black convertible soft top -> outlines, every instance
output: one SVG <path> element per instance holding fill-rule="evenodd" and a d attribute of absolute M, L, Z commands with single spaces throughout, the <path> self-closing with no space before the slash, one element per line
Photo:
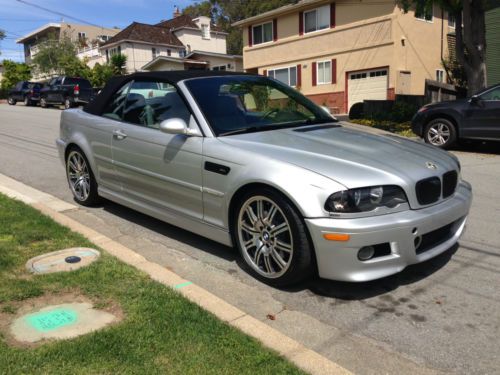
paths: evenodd
<path fill-rule="evenodd" d="M 218 71 L 182 70 L 184 71 L 166 71 L 144 72 L 139 72 L 128 75 L 112 77 L 100 93 L 89 103 L 84 108 L 85 112 L 96 115 L 100 115 L 111 97 L 115 92 L 127 82 L 138 78 L 150 80 L 159 80 L 168 82 L 174 85 L 183 80 L 195 78 L 207 77 L 249 75 L 251 74 L 246 73 L 236 72 Z"/>

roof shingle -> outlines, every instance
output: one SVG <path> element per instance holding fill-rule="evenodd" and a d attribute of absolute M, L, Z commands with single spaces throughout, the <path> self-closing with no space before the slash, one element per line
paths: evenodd
<path fill-rule="evenodd" d="M 109 45 L 117 42 L 126 40 L 147 42 L 157 44 L 163 44 L 183 47 L 182 42 L 167 28 L 156 25 L 152 25 L 135 22 L 133 23 L 108 40 L 103 46 Z"/>

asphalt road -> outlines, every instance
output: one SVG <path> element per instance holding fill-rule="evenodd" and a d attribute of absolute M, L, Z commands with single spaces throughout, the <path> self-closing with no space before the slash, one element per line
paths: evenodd
<path fill-rule="evenodd" d="M 476 144 L 455 152 L 461 160 L 463 177 L 474 185 L 474 201 L 466 232 L 459 245 L 429 262 L 407 268 L 400 274 L 371 283 L 353 284 L 315 279 L 290 289 L 280 290 L 269 287 L 253 279 L 242 269 L 236 251 L 107 201 L 97 208 L 73 210 L 71 216 L 139 252 L 147 258 L 167 267 L 322 354 L 350 370 L 361 374 L 384 373 L 425 373 L 500 374 L 500 188 L 500 144 Z M 58 158 L 54 141 L 58 133 L 60 110 L 0 104 L 0 172 L 36 188 L 72 203 L 72 198 L 66 184 L 63 167 Z M 275 320 L 267 319 L 268 314 L 274 315 Z"/>

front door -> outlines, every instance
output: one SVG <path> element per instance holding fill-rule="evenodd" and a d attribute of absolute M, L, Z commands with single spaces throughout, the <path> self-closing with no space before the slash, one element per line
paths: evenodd
<path fill-rule="evenodd" d="M 464 111 L 465 125 L 463 132 L 463 137 L 468 138 L 493 139 L 500 139 L 500 87 L 496 87 L 477 96 L 477 101 L 470 101 L 468 108 Z"/>
<path fill-rule="evenodd" d="M 203 215 L 202 196 L 202 152 L 203 138 L 162 133 L 159 129 L 160 122 L 170 118 L 180 118 L 192 126 L 197 126 L 187 106 L 175 88 L 167 83 L 136 80 L 131 84 L 121 118 L 121 122 L 116 124 L 113 135 L 112 144 L 113 161 L 117 180 L 121 182 L 123 195 L 139 204 L 146 205 L 156 209 L 164 209 L 177 212 L 193 218 L 202 219 Z"/>

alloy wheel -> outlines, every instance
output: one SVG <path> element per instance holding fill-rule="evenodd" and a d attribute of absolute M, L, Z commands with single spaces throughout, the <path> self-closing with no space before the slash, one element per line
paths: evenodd
<path fill-rule="evenodd" d="M 85 160 L 83 156 L 77 151 L 72 151 L 69 155 L 67 161 L 67 175 L 69 184 L 72 191 L 75 197 L 80 201 L 85 201 L 89 197 L 90 191 L 90 174 L 89 169 Z"/>
<path fill-rule="evenodd" d="M 42 108 L 46 108 L 47 107 L 47 103 L 45 98 L 40 98 L 40 105 Z"/>
<path fill-rule="evenodd" d="M 241 206 L 238 218 L 238 238 L 244 257 L 247 262 L 256 272 L 265 277 L 274 279 L 283 275 L 289 269 L 293 256 L 293 239 L 291 227 L 286 217 L 283 212 L 277 204 L 269 198 L 262 196 L 254 196 L 249 199 Z"/>
<path fill-rule="evenodd" d="M 430 143 L 436 146 L 442 146 L 448 142 L 451 136 L 451 132 L 449 127 L 446 123 L 437 122 L 430 127 L 428 131 L 428 139 Z"/>
<path fill-rule="evenodd" d="M 64 103 L 65 110 L 66 109 L 70 109 L 71 107 L 71 103 L 69 99 L 66 99 Z"/>

